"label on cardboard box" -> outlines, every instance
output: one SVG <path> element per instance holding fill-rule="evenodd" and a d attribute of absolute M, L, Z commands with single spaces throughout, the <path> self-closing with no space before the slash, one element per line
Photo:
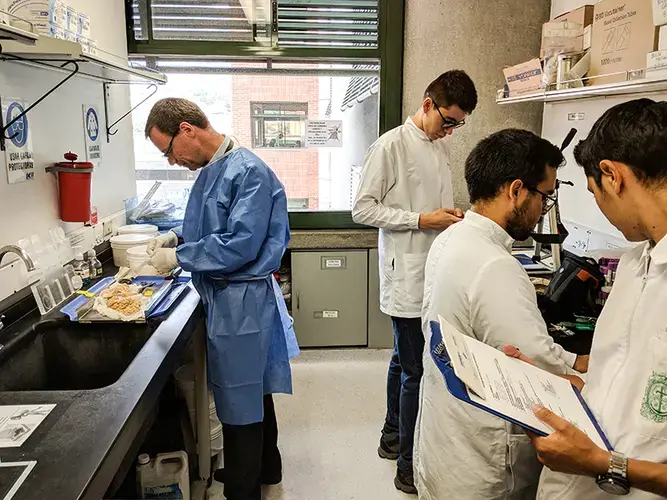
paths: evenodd
<path fill-rule="evenodd" d="M 661 26 L 667 24 L 667 0 L 653 0 L 653 18 L 655 26 Z"/>
<path fill-rule="evenodd" d="M 648 54 L 646 64 L 647 70 L 645 74 L 646 78 L 665 78 L 667 75 L 667 50 L 662 50 L 658 51 L 655 51 Z"/>
<path fill-rule="evenodd" d="M 510 96 L 520 95 L 539 91 L 543 88 L 542 73 L 542 67 L 539 59 L 535 58 L 527 62 L 508 68 L 502 69 L 510 92 Z"/>
<path fill-rule="evenodd" d="M 655 50 L 657 45 L 657 30 L 653 24 L 652 0 L 603 0 L 595 5 L 595 16 L 591 48 L 591 68 L 589 73 L 591 77 L 605 76 L 591 80 L 594 85 L 623 81 L 627 80 L 627 72 L 644 68 L 647 54 Z"/>

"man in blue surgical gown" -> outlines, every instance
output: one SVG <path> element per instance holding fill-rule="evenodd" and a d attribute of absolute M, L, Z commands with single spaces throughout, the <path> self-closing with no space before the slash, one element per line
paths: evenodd
<path fill-rule="evenodd" d="M 207 313 L 207 341 L 209 382 L 214 393 L 218 416 L 223 424 L 225 497 L 229 500 L 261 500 L 261 484 L 278 484 L 282 477 L 281 457 L 277 445 L 277 426 L 272 393 L 291 393 L 292 387 L 289 359 L 299 352 L 282 295 L 272 275 L 279 267 L 290 237 L 285 190 L 275 174 L 266 164 L 249 150 L 235 146 L 231 139 L 214 131 L 205 115 L 197 105 L 184 99 L 169 98 L 158 101 L 150 112 L 145 129 L 146 135 L 172 165 L 177 164 L 200 173 L 191 191 L 182 227 L 154 239 L 148 249 L 152 265 L 164 274 L 177 267 L 190 271 Z"/>

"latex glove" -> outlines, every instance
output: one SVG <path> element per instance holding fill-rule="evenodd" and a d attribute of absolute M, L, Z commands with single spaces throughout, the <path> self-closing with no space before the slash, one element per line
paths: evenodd
<path fill-rule="evenodd" d="M 178 244 L 178 236 L 172 231 L 171 231 L 152 239 L 147 246 L 147 254 L 152 257 L 156 252 L 159 248 L 175 248 Z"/>
<path fill-rule="evenodd" d="M 149 265 L 153 266 L 160 274 L 168 274 L 179 265 L 176 254 L 176 248 L 161 248 L 156 250 L 149 262 Z"/>

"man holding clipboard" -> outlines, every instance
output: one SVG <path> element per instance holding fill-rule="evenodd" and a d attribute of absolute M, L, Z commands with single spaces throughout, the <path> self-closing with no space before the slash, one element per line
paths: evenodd
<path fill-rule="evenodd" d="M 667 103 L 638 98 L 612 107 L 596 122 L 587 138 L 579 143 L 574 152 L 575 159 L 583 168 L 588 181 L 588 188 L 605 217 L 631 242 L 642 242 L 621 258 L 614 287 L 597 323 L 590 358 L 590 368 L 582 394 L 615 450 L 611 452 L 597 446 L 573 425 L 544 408 L 536 410 L 536 415 L 555 431 L 548 437 L 531 436 L 542 462 L 547 465 L 542 474 L 537 499 L 542 500 L 587 500 L 608 499 L 612 495 L 627 495 L 634 500 L 656 500 L 667 495 L 667 236 Z M 523 357 L 515 348 L 505 347 L 506 354 Z"/>
<path fill-rule="evenodd" d="M 431 339 L 430 322 L 442 316 L 457 330 L 498 350 L 512 342 L 533 358 L 538 366 L 556 374 L 575 374 L 587 370 L 587 357 L 577 357 L 552 341 L 537 306 L 535 290 L 522 266 L 511 254 L 513 240 L 526 240 L 542 215 L 552 207 L 556 184 L 556 170 L 565 161 L 558 147 L 528 131 L 508 129 L 491 135 L 477 145 L 466 160 L 465 171 L 472 207 L 463 220 L 437 237 L 427 258 L 422 325 L 427 347 Z M 415 479 L 421 500 L 457 499 L 462 500 L 498 499 L 515 500 L 535 497 L 540 467 L 528 438 L 520 427 L 456 399 L 444 386 L 442 374 L 431 358 L 430 349 L 425 349 L 420 411 L 415 438 Z"/>

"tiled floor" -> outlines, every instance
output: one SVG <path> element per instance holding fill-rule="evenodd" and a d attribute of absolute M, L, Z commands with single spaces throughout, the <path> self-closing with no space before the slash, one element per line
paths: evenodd
<path fill-rule="evenodd" d="M 380 459 L 376 450 L 384 416 L 386 372 L 391 351 L 361 350 L 336 350 L 306 351 L 293 362 L 294 396 L 276 396 L 281 451 L 284 463 L 284 479 L 281 485 L 266 488 L 263 500 L 407 500 L 416 498 L 398 492 L 393 485 L 395 463 Z M 210 493 L 210 500 L 223 500 L 221 485 L 215 484 Z"/>

